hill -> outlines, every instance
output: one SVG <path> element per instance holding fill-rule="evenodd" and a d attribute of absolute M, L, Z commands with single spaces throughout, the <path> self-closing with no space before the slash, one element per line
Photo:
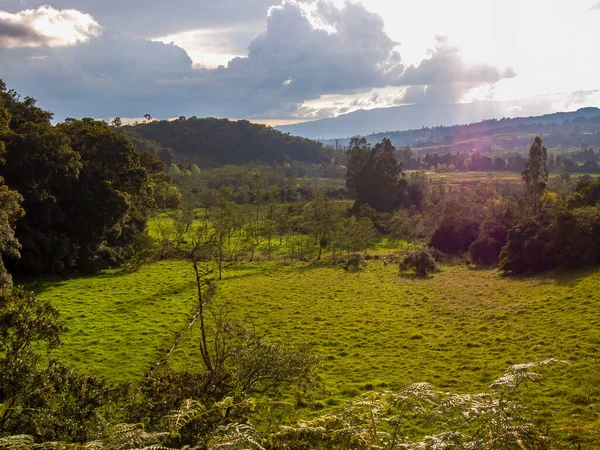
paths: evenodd
<path fill-rule="evenodd" d="M 137 149 L 166 155 L 163 160 L 168 159 L 170 151 L 179 162 L 195 163 L 203 167 L 213 167 L 231 164 L 243 164 L 249 162 L 272 162 L 301 161 L 311 163 L 319 163 L 327 161 L 322 144 L 308 139 L 289 135 L 263 125 L 253 124 L 245 120 L 233 121 L 222 119 L 193 117 L 186 119 L 154 121 L 137 125 L 121 127 L 122 132 L 128 135 Z"/>
<path fill-rule="evenodd" d="M 560 153 L 569 149 L 591 147 L 600 147 L 600 108 L 585 108 L 574 112 L 556 113 L 540 116 L 514 118 L 492 119 L 470 124 L 445 127 L 424 128 L 412 130 L 377 133 L 366 135 L 367 140 L 373 144 L 387 137 L 398 147 L 409 146 L 418 154 L 434 153 L 443 154 L 477 150 L 483 153 L 501 154 L 507 152 L 523 152 L 528 149 L 533 136 L 538 135 L 542 137 L 545 146 Z M 323 144 L 344 146 L 348 144 L 349 138 L 340 139 L 322 140 Z"/>
<path fill-rule="evenodd" d="M 542 125 L 561 124 L 581 117 L 588 118 L 600 118 L 600 108 L 584 108 L 571 112 L 561 112 L 540 116 L 499 119 L 502 117 L 498 102 L 478 102 L 468 104 L 422 105 L 415 105 L 367 110 L 361 110 L 334 118 L 280 127 L 277 129 L 296 135 L 332 142 L 336 138 L 348 138 L 355 135 L 369 136 L 374 141 L 379 136 L 389 136 L 396 145 L 410 145 L 415 142 L 431 140 L 437 141 L 446 136 L 455 134 L 455 126 L 461 124 L 470 124 L 465 130 L 463 125 L 457 128 L 470 133 L 480 133 L 507 127 L 513 127 L 525 125 Z M 497 118 L 480 122 L 482 117 Z M 348 139 L 340 139 L 340 145 L 344 143 Z"/>

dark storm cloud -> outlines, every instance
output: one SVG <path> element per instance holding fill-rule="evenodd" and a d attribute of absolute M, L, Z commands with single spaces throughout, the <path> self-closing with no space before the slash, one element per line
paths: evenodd
<path fill-rule="evenodd" d="M 30 44 L 40 44 L 44 42 L 44 37 L 39 34 L 36 30 L 32 28 L 29 24 L 15 23 L 4 21 L 0 17 L 0 47 L 7 47 L 14 42 L 22 42 Z"/>

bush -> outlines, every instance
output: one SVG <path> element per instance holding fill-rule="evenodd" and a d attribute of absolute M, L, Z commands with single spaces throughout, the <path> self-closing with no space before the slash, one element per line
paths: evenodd
<path fill-rule="evenodd" d="M 434 272 L 437 270 L 436 262 L 432 250 L 426 247 L 422 247 L 417 250 L 406 255 L 403 260 L 399 265 L 400 271 L 414 270 L 416 275 L 424 277 L 429 273 Z"/>
<path fill-rule="evenodd" d="M 503 244 L 493 237 L 485 234 L 471 244 L 469 248 L 469 253 L 471 261 L 477 264 L 486 265 L 492 265 L 497 264 L 499 255 L 502 248 Z"/>
<path fill-rule="evenodd" d="M 467 251 L 472 243 L 476 240 L 479 233 L 479 224 L 473 221 L 466 220 L 456 224 L 443 224 L 436 229 L 430 241 L 430 246 L 444 253 L 453 254 L 458 254 Z"/>
<path fill-rule="evenodd" d="M 515 227 L 508 232 L 507 244 L 502 249 L 499 259 L 500 259 L 499 267 L 504 273 L 520 274 L 541 272 L 555 267 L 554 262 L 548 253 L 547 250 L 550 237 L 545 225 L 534 219 L 527 219 Z"/>
<path fill-rule="evenodd" d="M 345 267 L 345 269 L 349 269 L 354 270 L 356 271 L 361 269 L 361 267 L 366 266 L 366 262 L 365 262 L 359 253 L 354 253 L 350 255 L 349 255 L 347 263 Z M 364 259 L 367 259 L 366 256 Z"/>

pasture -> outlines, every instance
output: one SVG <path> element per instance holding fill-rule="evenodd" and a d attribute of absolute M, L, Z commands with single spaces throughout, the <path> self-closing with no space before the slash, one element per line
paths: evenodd
<path fill-rule="evenodd" d="M 320 377 L 323 389 L 298 401 L 307 416 L 371 389 L 396 389 L 423 380 L 453 392 L 481 392 L 512 364 L 555 358 L 567 361 L 568 365 L 556 366 L 541 384 L 530 386 L 526 393 L 538 411 L 537 417 L 556 418 L 556 424 L 590 426 L 597 418 L 596 404 L 600 397 L 600 271 L 592 270 L 524 278 L 504 278 L 494 269 L 470 269 L 461 264 L 446 263 L 436 275 L 425 280 L 398 274 L 397 266 L 372 259 L 361 272 L 348 272 L 329 263 L 276 262 L 238 263 L 227 268 L 222 281 L 217 282 L 217 294 L 212 303 L 230 306 L 232 315 L 251 323 L 270 339 L 293 344 L 310 341 L 321 358 Z M 166 261 L 143 267 L 136 273 L 106 273 L 97 277 L 31 285 L 41 298 L 53 301 L 68 326 L 62 345 L 53 356 L 86 372 L 97 374 L 113 383 L 139 378 L 169 349 L 176 335 L 185 331 L 168 363 L 175 369 L 201 368 L 198 346 L 199 331 L 193 328 L 187 332 L 186 320 L 196 308 L 192 269 L 184 262 Z"/>

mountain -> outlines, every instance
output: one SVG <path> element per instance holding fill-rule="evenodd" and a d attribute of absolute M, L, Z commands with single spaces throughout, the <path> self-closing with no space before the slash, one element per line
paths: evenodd
<path fill-rule="evenodd" d="M 480 122 L 483 117 L 500 119 L 503 115 L 505 105 L 500 102 L 487 101 L 461 104 L 421 105 L 413 105 L 357 111 L 334 118 L 277 127 L 281 131 L 294 135 L 321 140 L 332 140 L 336 138 L 347 138 L 357 135 L 390 134 L 388 130 L 417 130 L 425 127 L 454 126 L 452 125 Z M 559 123 L 581 116 L 586 117 L 600 117 L 600 108 L 583 108 L 574 112 L 548 114 L 543 116 L 514 119 L 509 120 L 521 120 L 523 124 L 528 123 L 535 123 L 546 124 L 554 122 Z"/>
<path fill-rule="evenodd" d="M 233 121 L 222 119 L 193 117 L 187 119 L 183 118 L 172 121 L 152 121 L 131 126 L 123 126 L 119 130 L 129 136 L 134 146 L 140 150 L 158 154 L 168 164 L 174 160 L 184 163 L 195 163 L 203 167 L 213 167 L 231 164 L 237 165 L 252 162 L 282 163 L 288 161 L 301 161 L 311 163 L 321 163 L 327 161 L 322 143 L 304 138 L 289 135 L 264 125 L 253 124 L 245 120 Z"/>
<path fill-rule="evenodd" d="M 529 148 L 532 138 L 539 134 L 548 148 L 564 150 L 583 147 L 600 147 L 600 108 L 584 108 L 573 112 L 556 113 L 539 116 L 514 118 L 492 119 L 470 124 L 445 127 L 424 128 L 412 130 L 378 133 L 365 136 L 368 141 L 373 144 L 388 137 L 396 147 L 409 146 L 419 153 L 452 153 L 478 150 L 482 152 L 523 151 Z M 343 147 L 348 144 L 349 138 L 321 141 L 327 145 L 338 145 Z"/>

